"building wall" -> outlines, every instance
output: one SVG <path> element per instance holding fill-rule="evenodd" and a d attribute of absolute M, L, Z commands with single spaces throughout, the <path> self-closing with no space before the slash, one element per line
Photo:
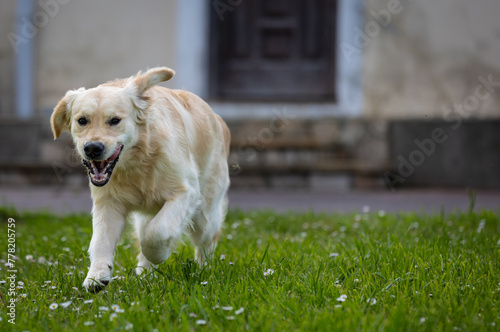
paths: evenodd
<path fill-rule="evenodd" d="M 463 0 L 420 1 L 404 0 L 369 0 L 365 2 L 365 22 L 357 22 L 353 25 L 345 24 L 339 31 L 352 30 L 346 39 L 339 38 L 339 42 L 350 47 L 351 54 L 340 51 L 338 55 L 346 60 L 362 55 L 364 104 L 361 117 L 390 119 L 427 118 L 440 118 L 456 104 L 464 104 L 466 97 L 473 95 L 481 77 L 500 82 L 500 22 L 496 16 L 500 9 L 500 1 L 484 0 L 479 3 Z M 186 57 L 192 56 L 190 67 L 203 61 L 204 53 L 195 57 L 178 51 L 183 34 L 179 28 L 198 24 L 179 24 L 179 15 L 188 15 L 180 19 L 189 21 L 189 13 L 196 12 L 184 4 L 181 11 L 179 1 L 149 0 L 141 3 L 133 0 L 85 1 L 61 0 L 57 8 L 50 9 L 48 23 L 39 28 L 35 38 L 36 54 L 36 109 L 46 115 L 66 90 L 83 86 L 90 87 L 116 77 L 125 77 L 146 66 L 166 65 L 176 68 L 185 68 Z M 8 38 L 0 38 L 0 116 L 5 117 L 13 112 L 14 105 L 13 90 L 15 53 Z M 466 114 L 473 118 L 500 118 L 500 93 L 492 93 L 490 97 L 480 101 L 479 106 Z M 14 31 L 15 1 L 1 1 L 0 6 L 0 30 L 4 36 Z M 332 107 L 332 111 L 325 110 L 317 114 L 335 117 L 349 115 Z M 187 86 L 197 78 L 183 77 L 178 84 L 173 80 L 169 86 Z M 235 115 L 225 109 L 233 109 L 233 105 L 215 104 L 216 108 L 230 116 Z M 339 9 L 354 2 L 341 0 Z M 36 11 L 47 11 L 37 1 Z M 304 114 L 304 110 L 297 110 L 297 116 Z M 214 10 L 210 5 L 204 10 Z M 352 61 L 344 61 L 343 67 Z"/>
<path fill-rule="evenodd" d="M 14 50 L 11 43 L 7 37 L 10 32 L 14 33 L 15 29 L 15 1 L 0 1 L 0 31 L 1 35 L 0 42 L 0 117 L 5 118 L 10 117 L 14 110 L 14 59 Z"/>
<path fill-rule="evenodd" d="M 460 116 L 464 118 L 500 118 L 500 91 L 493 92 L 478 103 L 474 98 L 477 88 L 481 83 L 478 77 L 488 79 L 488 75 L 492 75 L 492 81 L 500 82 L 500 21 L 497 16 L 500 11 L 500 2 L 496 0 L 483 0 L 479 2 L 464 0 L 423 0 L 419 1 L 403 0 L 367 0 L 365 11 L 365 25 L 352 44 L 364 53 L 364 76 L 365 116 L 392 119 L 424 119 L 433 118 L 442 119 L 444 114 L 448 114 L 455 104 L 462 105 L 466 108 Z"/>
<path fill-rule="evenodd" d="M 176 19 L 176 1 L 152 0 L 143 1 L 125 0 L 111 0 L 103 1 L 95 0 L 73 1 L 61 6 L 58 11 L 40 31 L 37 40 L 37 50 L 36 101 L 37 109 L 49 115 L 54 106 L 67 90 L 82 87 L 88 88 L 113 79 L 131 76 L 140 70 L 155 66 L 165 66 L 176 67 L 175 33 Z"/>

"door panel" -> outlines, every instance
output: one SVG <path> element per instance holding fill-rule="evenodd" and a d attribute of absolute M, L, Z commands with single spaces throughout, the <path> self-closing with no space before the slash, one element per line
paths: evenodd
<path fill-rule="evenodd" d="M 241 4 L 226 13 L 223 20 L 214 12 L 211 18 L 211 92 L 213 96 L 225 98 L 275 100 L 330 100 L 334 99 L 335 29 L 335 0 L 244 0 Z"/>

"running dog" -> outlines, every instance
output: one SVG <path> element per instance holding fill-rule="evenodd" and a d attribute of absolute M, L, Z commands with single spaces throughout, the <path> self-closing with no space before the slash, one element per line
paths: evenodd
<path fill-rule="evenodd" d="M 164 67 L 158 67 L 125 79 L 115 80 L 90 89 L 69 90 L 55 108 L 51 117 L 51 128 L 56 140 L 64 130 L 71 134 L 75 147 L 88 171 L 93 203 L 92 213 L 93 233 L 89 247 L 90 267 L 83 285 L 88 291 L 99 292 L 111 281 L 113 267 L 114 251 L 127 219 L 132 219 L 140 244 L 136 273 L 140 274 L 167 259 L 182 234 L 188 234 L 195 248 L 195 257 L 200 265 L 214 252 L 227 208 L 227 190 L 230 185 L 227 160 L 229 152 L 230 132 L 223 120 L 211 110 L 210 106 L 195 94 L 182 90 L 173 90 L 155 85 L 173 78 L 174 70 Z"/>

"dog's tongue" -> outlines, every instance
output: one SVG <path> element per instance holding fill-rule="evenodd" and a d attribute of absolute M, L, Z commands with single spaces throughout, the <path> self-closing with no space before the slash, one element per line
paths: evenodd
<path fill-rule="evenodd" d="M 110 162 L 117 158 L 120 153 L 123 146 L 121 144 L 115 151 L 112 156 L 111 156 L 105 161 Z"/>

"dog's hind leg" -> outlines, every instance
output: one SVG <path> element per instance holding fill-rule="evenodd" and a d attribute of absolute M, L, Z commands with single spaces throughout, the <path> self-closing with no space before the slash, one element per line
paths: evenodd
<path fill-rule="evenodd" d="M 139 243 L 143 239 L 144 233 L 144 229 L 147 225 L 149 221 L 154 217 L 152 216 L 146 215 L 139 213 L 133 213 L 131 216 Z M 141 275 L 145 271 L 149 271 L 153 267 L 157 266 L 153 264 L 144 256 L 141 249 L 137 257 L 138 261 L 135 271 L 137 275 Z"/>
<path fill-rule="evenodd" d="M 200 211 L 195 217 L 190 237 L 195 247 L 195 258 L 201 268 L 206 261 L 211 259 L 217 245 L 217 242 L 220 235 L 222 222 L 224 221 L 227 209 L 227 198 L 224 196 L 219 199 L 212 207 L 209 211 Z"/>

